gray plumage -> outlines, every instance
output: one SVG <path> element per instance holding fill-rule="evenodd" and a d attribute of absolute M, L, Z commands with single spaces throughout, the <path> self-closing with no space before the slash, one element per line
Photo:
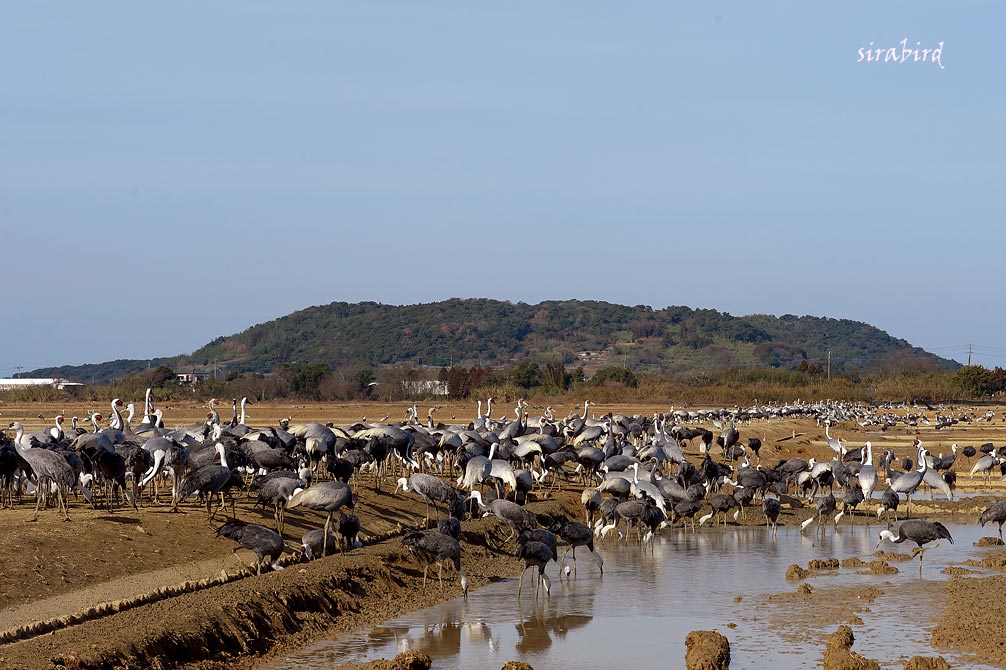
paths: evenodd
<path fill-rule="evenodd" d="M 287 503 L 286 508 L 291 509 L 298 507 L 305 507 L 312 510 L 326 512 L 327 516 L 323 536 L 326 540 L 323 544 L 322 554 L 327 556 L 327 538 L 330 532 L 332 514 L 343 507 L 353 508 L 355 504 L 355 499 L 348 485 L 340 481 L 327 481 L 312 486 L 301 491 L 293 496 Z"/>
<path fill-rule="evenodd" d="M 282 569 L 277 562 L 284 549 L 283 537 L 279 533 L 260 525 L 246 523 L 235 519 L 227 522 L 216 530 L 216 537 L 226 537 L 238 542 L 240 546 L 254 552 L 257 556 L 256 573 L 260 575 L 263 562 L 268 556 L 271 567 L 277 570 Z"/>
<path fill-rule="evenodd" d="M 425 593 L 428 567 L 435 562 L 439 564 L 438 578 L 442 591 L 443 587 L 442 576 L 443 562 L 450 560 L 461 577 L 461 584 L 463 595 L 467 599 L 468 579 L 460 563 L 461 547 L 458 541 L 452 537 L 439 532 L 440 531 L 416 531 L 406 534 L 402 539 L 402 545 L 424 562 L 423 581 L 423 589 Z"/>
<path fill-rule="evenodd" d="M 437 502 L 449 503 L 457 496 L 457 492 L 450 486 L 437 477 L 421 473 L 413 473 L 407 481 L 404 477 L 398 480 L 396 489 L 401 488 L 406 492 L 414 491 L 420 495 L 427 504 L 426 519 L 429 520 L 429 504 L 433 505 L 435 512 L 439 513 Z"/>
<path fill-rule="evenodd" d="M 516 556 L 524 562 L 524 568 L 521 573 L 518 588 L 518 599 L 519 601 L 524 573 L 530 567 L 537 567 L 540 581 L 545 587 L 547 596 L 550 592 L 550 583 L 549 579 L 545 573 L 545 568 L 549 561 L 555 560 L 555 554 L 549 546 L 541 542 L 533 541 L 529 541 L 519 546 Z"/>
<path fill-rule="evenodd" d="M 979 518 L 979 523 L 983 528 L 986 523 L 995 522 L 998 524 L 998 531 L 999 539 L 1002 540 L 1002 527 L 1006 520 L 1006 501 L 998 501 L 983 511 Z"/>
<path fill-rule="evenodd" d="M 538 525 L 536 516 L 518 504 L 502 499 L 496 499 L 487 504 L 483 504 L 479 491 L 473 491 L 470 498 L 476 501 L 484 516 L 494 515 L 509 526 L 512 534 L 506 540 L 511 539 L 523 530 L 533 529 Z"/>

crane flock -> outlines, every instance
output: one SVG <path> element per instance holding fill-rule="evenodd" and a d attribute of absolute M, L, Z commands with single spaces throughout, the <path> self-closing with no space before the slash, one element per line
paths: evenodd
<path fill-rule="evenodd" d="M 401 545 L 423 562 L 424 590 L 428 568 L 436 562 L 441 589 L 444 563 L 453 565 L 466 597 L 469 580 L 462 567 L 461 524 L 469 516 L 493 516 L 511 531 L 502 543 L 517 541 L 516 558 L 537 571 L 536 590 L 552 591 L 546 567 L 554 562 L 576 575 L 576 547 L 586 547 L 601 575 L 604 565 L 594 546 L 614 530 L 617 538 L 651 542 L 662 529 L 681 523 L 695 531 L 709 522 L 725 525 L 755 507 L 775 535 L 784 506 L 793 507 L 803 495 L 815 510 L 800 526 L 803 533 L 816 521 L 820 531 L 847 516 L 870 520 L 874 491 L 886 486 L 876 514 L 896 514 L 903 495 L 909 517 L 913 496 L 923 487 L 953 499 L 957 444 L 948 456 L 934 456 L 917 440 L 903 472 L 892 449 L 881 451 L 876 467 L 872 442 L 853 448 L 830 430 L 841 421 L 855 421 L 861 426 L 926 425 L 926 414 L 837 403 L 808 403 L 701 411 L 675 410 L 651 415 L 588 417 L 591 402 L 559 419 L 551 407 L 534 417 L 521 399 L 511 415 L 492 418 L 492 398 L 479 402 L 475 419 L 465 424 L 434 423 L 432 408 L 423 424 L 416 406 L 408 408 L 405 421 L 336 425 L 317 422 L 261 427 L 247 426 L 246 399 L 232 401 L 232 420 L 222 421 L 215 398 L 208 403 L 208 421 L 167 429 L 148 389 L 141 418 L 134 427 L 135 406 L 113 398 L 106 428 L 99 413 L 89 415 L 90 431 L 58 414 L 49 429 L 28 433 L 21 422 L 12 422 L 0 446 L 0 504 L 9 507 L 33 492 L 36 514 L 52 505 L 69 521 L 71 496 L 79 492 L 90 505 L 113 511 L 120 505 L 157 504 L 163 487 L 175 512 L 189 497 L 199 497 L 211 525 L 230 499 L 230 517 L 214 531 L 256 554 L 256 572 L 269 565 L 278 570 L 281 553 L 294 551 L 309 559 L 326 556 L 331 548 L 353 549 L 361 527 L 353 511 L 360 499 L 362 477 L 372 477 L 373 496 L 418 494 L 427 506 L 421 530 L 405 533 Z M 741 431 L 758 420 L 806 417 L 824 425 L 824 439 L 835 455 L 829 460 L 791 458 L 769 465 L 763 461 L 764 436 L 742 441 Z M 542 520 L 525 506 L 530 492 L 543 497 L 558 489 L 582 486 L 583 523 L 562 517 Z M 921 563 L 923 544 L 951 537 L 944 526 L 911 518 L 880 533 L 880 542 L 916 542 Z M 272 508 L 275 530 L 236 519 L 233 494 L 238 490 L 256 491 L 261 505 Z M 296 550 L 283 541 L 285 514 L 303 509 L 325 514 L 323 527 L 305 534 Z M 990 483 L 993 473 L 1006 471 L 1006 451 L 986 444 L 969 471 Z M 997 503 L 983 513 L 979 523 L 1006 523 L 1006 504 Z M 393 493 L 382 492 L 382 483 L 389 474 L 398 482 Z M 938 428 L 960 421 L 951 414 L 937 416 Z M 969 460 L 979 452 L 969 445 L 960 451 Z M 429 530 L 431 505 L 436 516 L 437 529 Z"/>

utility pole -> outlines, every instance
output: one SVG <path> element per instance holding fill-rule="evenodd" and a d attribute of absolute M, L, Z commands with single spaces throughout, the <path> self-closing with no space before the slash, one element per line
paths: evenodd
<path fill-rule="evenodd" d="M 827 349 L 827 380 L 830 381 L 831 367 L 831 349 Z"/>
<path fill-rule="evenodd" d="M 968 360 L 967 365 L 971 367 L 971 363 L 972 347 L 973 345 L 969 344 L 968 347 Z"/>

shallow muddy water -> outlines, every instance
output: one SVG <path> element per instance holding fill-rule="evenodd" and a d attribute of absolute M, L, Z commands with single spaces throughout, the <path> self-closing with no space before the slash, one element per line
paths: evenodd
<path fill-rule="evenodd" d="M 852 625 L 858 640 L 853 649 L 886 665 L 900 664 L 913 655 L 943 655 L 956 668 L 983 669 L 989 667 L 929 646 L 929 634 L 940 612 L 942 569 L 986 554 L 971 543 L 996 532 L 973 525 L 947 524 L 955 540 L 927 552 L 921 578 L 917 561 L 892 563 L 900 573 L 882 576 L 858 574 L 855 567 L 822 572 L 801 581 L 785 579 L 787 566 L 827 558 L 872 560 L 882 523 L 799 534 L 799 527 L 780 527 L 776 538 L 764 527 L 705 528 L 694 534 L 678 529 L 665 531 L 651 548 L 608 541 L 600 550 L 606 569 L 602 578 L 592 560 L 578 551 L 578 576 L 569 582 L 560 578 L 561 566 L 549 564 L 552 593 L 535 601 L 532 571 L 526 573 L 521 601 L 517 602 L 517 579 L 501 581 L 471 593 L 467 603 L 459 598 L 388 622 L 379 627 L 314 645 L 271 665 L 271 670 L 328 670 L 344 663 L 391 657 L 409 648 L 433 656 L 434 667 L 497 670 L 506 660 L 522 660 L 537 668 L 575 667 L 582 670 L 622 667 L 644 668 L 683 667 L 687 632 L 698 629 L 718 629 L 732 642 L 732 668 L 809 669 L 819 667 L 827 635 L 848 618 L 842 608 L 849 608 L 863 621 Z M 912 545 L 884 543 L 881 550 L 910 554 Z M 796 595 L 795 590 L 805 582 L 813 588 L 811 596 Z"/>

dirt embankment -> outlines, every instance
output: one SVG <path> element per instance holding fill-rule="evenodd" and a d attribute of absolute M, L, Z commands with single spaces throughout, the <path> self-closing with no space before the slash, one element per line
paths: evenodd
<path fill-rule="evenodd" d="M 376 624 L 390 618 L 461 594 L 456 573 L 446 569 L 443 593 L 433 577 L 425 594 L 422 590 L 422 565 L 394 538 L 338 556 L 289 566 L 284 570 L 220 583 L 134 607 L 126 611 L 114 612 L 51 633 L 0 647 L 0 666 L 12 670 L 38 670 L 63 667 L 75 670 L 110 670 L 114 668 L 219 668 L 252 667 L 255 657 L 306 644 L 322 636 Z M 493 518 L 468 521 L 463 534 L 463 564 L 474 588 L 517 572 L 520 565 L 509 548 L 501 542 L 506 533 Z M 533 503 L 530 508 L 545 519 L 561 510 L 556 503 Z M 388 497 L 390 505 L 401 499 Z"/>

